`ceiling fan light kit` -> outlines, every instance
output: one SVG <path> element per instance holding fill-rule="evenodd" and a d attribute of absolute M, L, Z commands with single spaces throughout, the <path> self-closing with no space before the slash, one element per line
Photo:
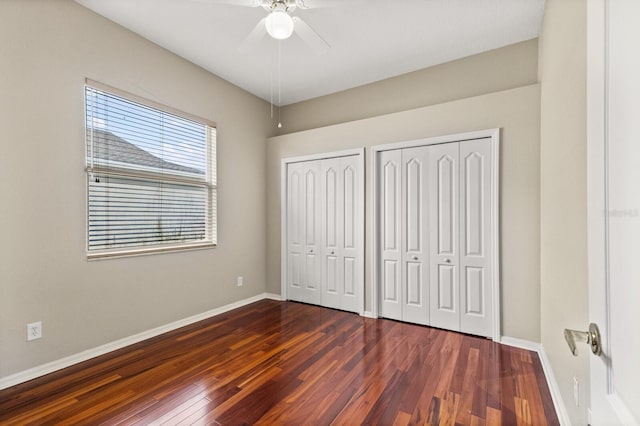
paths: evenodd
<path fill-rule="evenodd" d="M 288 38 L 292 35 L 294 28 L 294 22 L 291 16 L 287 12 L 287 11 L 276 7 L 267 17 L 265 21 L 266 30 L 271 37 L 278 40 L 283 40 Z"/>

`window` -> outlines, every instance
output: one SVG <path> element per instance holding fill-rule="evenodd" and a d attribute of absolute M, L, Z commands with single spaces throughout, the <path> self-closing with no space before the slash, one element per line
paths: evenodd
<path fill-rule="evenodd" d="M 167 108 L 88 80 L 85 90 L 86 108 L 87 173 L 88 189 L 88 222 L 87 249 L 89 258 L 94 258 L 214 246 L 216 242 L 216 125 L 199 118 Z"/>

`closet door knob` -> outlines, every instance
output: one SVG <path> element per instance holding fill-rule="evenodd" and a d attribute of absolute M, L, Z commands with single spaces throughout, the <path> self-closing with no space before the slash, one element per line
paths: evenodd
<path fill-rule="evenodd" d="M 451 260 L 447 258 L 446 260 L 445 258 L 445 262 L 447 263 L 451 263 Z"/>
<path fill-rule="evenodd" d="M 418 256 L 413 256 L 413 260 L 417 261 L 418 260 Z"/>
<path fill-rule="evenodd" d="M 332 251 L 330 253 L 331 255 L 335 255 L 333 254 L 336 252 Z"/>

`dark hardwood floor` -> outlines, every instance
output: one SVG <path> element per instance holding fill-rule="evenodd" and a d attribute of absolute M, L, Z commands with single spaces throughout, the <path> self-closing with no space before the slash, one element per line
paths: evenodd
<path fill-rule="evenodd" d="M 367 319 L 357 315 L 293 302 L 278 302 L 265 300 L 148 340 L 0 392 L 0 425 L 42 424 L 89 425 L 112 424 L 223 424 L 289 424 L 293 425 L 356 424 L 532 425 L 559 424 L 537 353 L 501 345 L 486 339 L 392 321 Z"/>

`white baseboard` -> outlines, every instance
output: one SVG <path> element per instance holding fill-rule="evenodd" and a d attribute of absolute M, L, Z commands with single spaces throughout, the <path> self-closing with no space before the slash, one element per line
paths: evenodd
<path fill-rule="evenodd" d="M 539 352 L 538 352 L 543 369 L 550 391 L 553 402 L 561 425 L 564 426 L 571 426 L 571 421 L 560 391 L 560 389 L 554 375 L 550 361 L 547 356 L 543 346 L 541 345 Z"/>
<path fill-rule="evenodd" d="M 34 379 L 105 354 L 162 334 L 191 324 L 241 307 L 264 299 L 281 300 L 279 295 L 267 293 L 263 293 L 258 295 L 223 306 L 180 320 L 109 343 L 54 361 L 38 366 L 1 378 L 0 379 L 0 390 Z"/>
<path fill-rule="evenodd" d="M 571 421 L 570 419 L 560 392 L 560 389 L 556 380 L 549 360 L 541 343 L 534 342 L 530 341 L 506 336 L 502 336 L 500 342 L 501 343 L 510 346 L 537 352 L 542 365 L 543 371 L 548 384 L 553 403 L 561 425 L 564 426 L 571 426 Z"/>
<path fill-rule="evenodd" d="M 283 301 L 281 295 L 272 293 L 264 293 L 264 297 L 267 299 L 278 301 Z"/>
<path fill-rule="evenodd" d="M 373 314 L 373 312 L 369 311 L 365 311 L 360 315 L 367 318 L 371 318 L 375 319 L 376 318 Z"/>
<path fill-rule="evenodd" d="M 499 343 L 506 344 L 504 345 L 515 347 L 532 351 L 539 353 L 541 349 L 541 344 L 536 342 L 511 337 L 507 336 L 502 336 Z"/>

